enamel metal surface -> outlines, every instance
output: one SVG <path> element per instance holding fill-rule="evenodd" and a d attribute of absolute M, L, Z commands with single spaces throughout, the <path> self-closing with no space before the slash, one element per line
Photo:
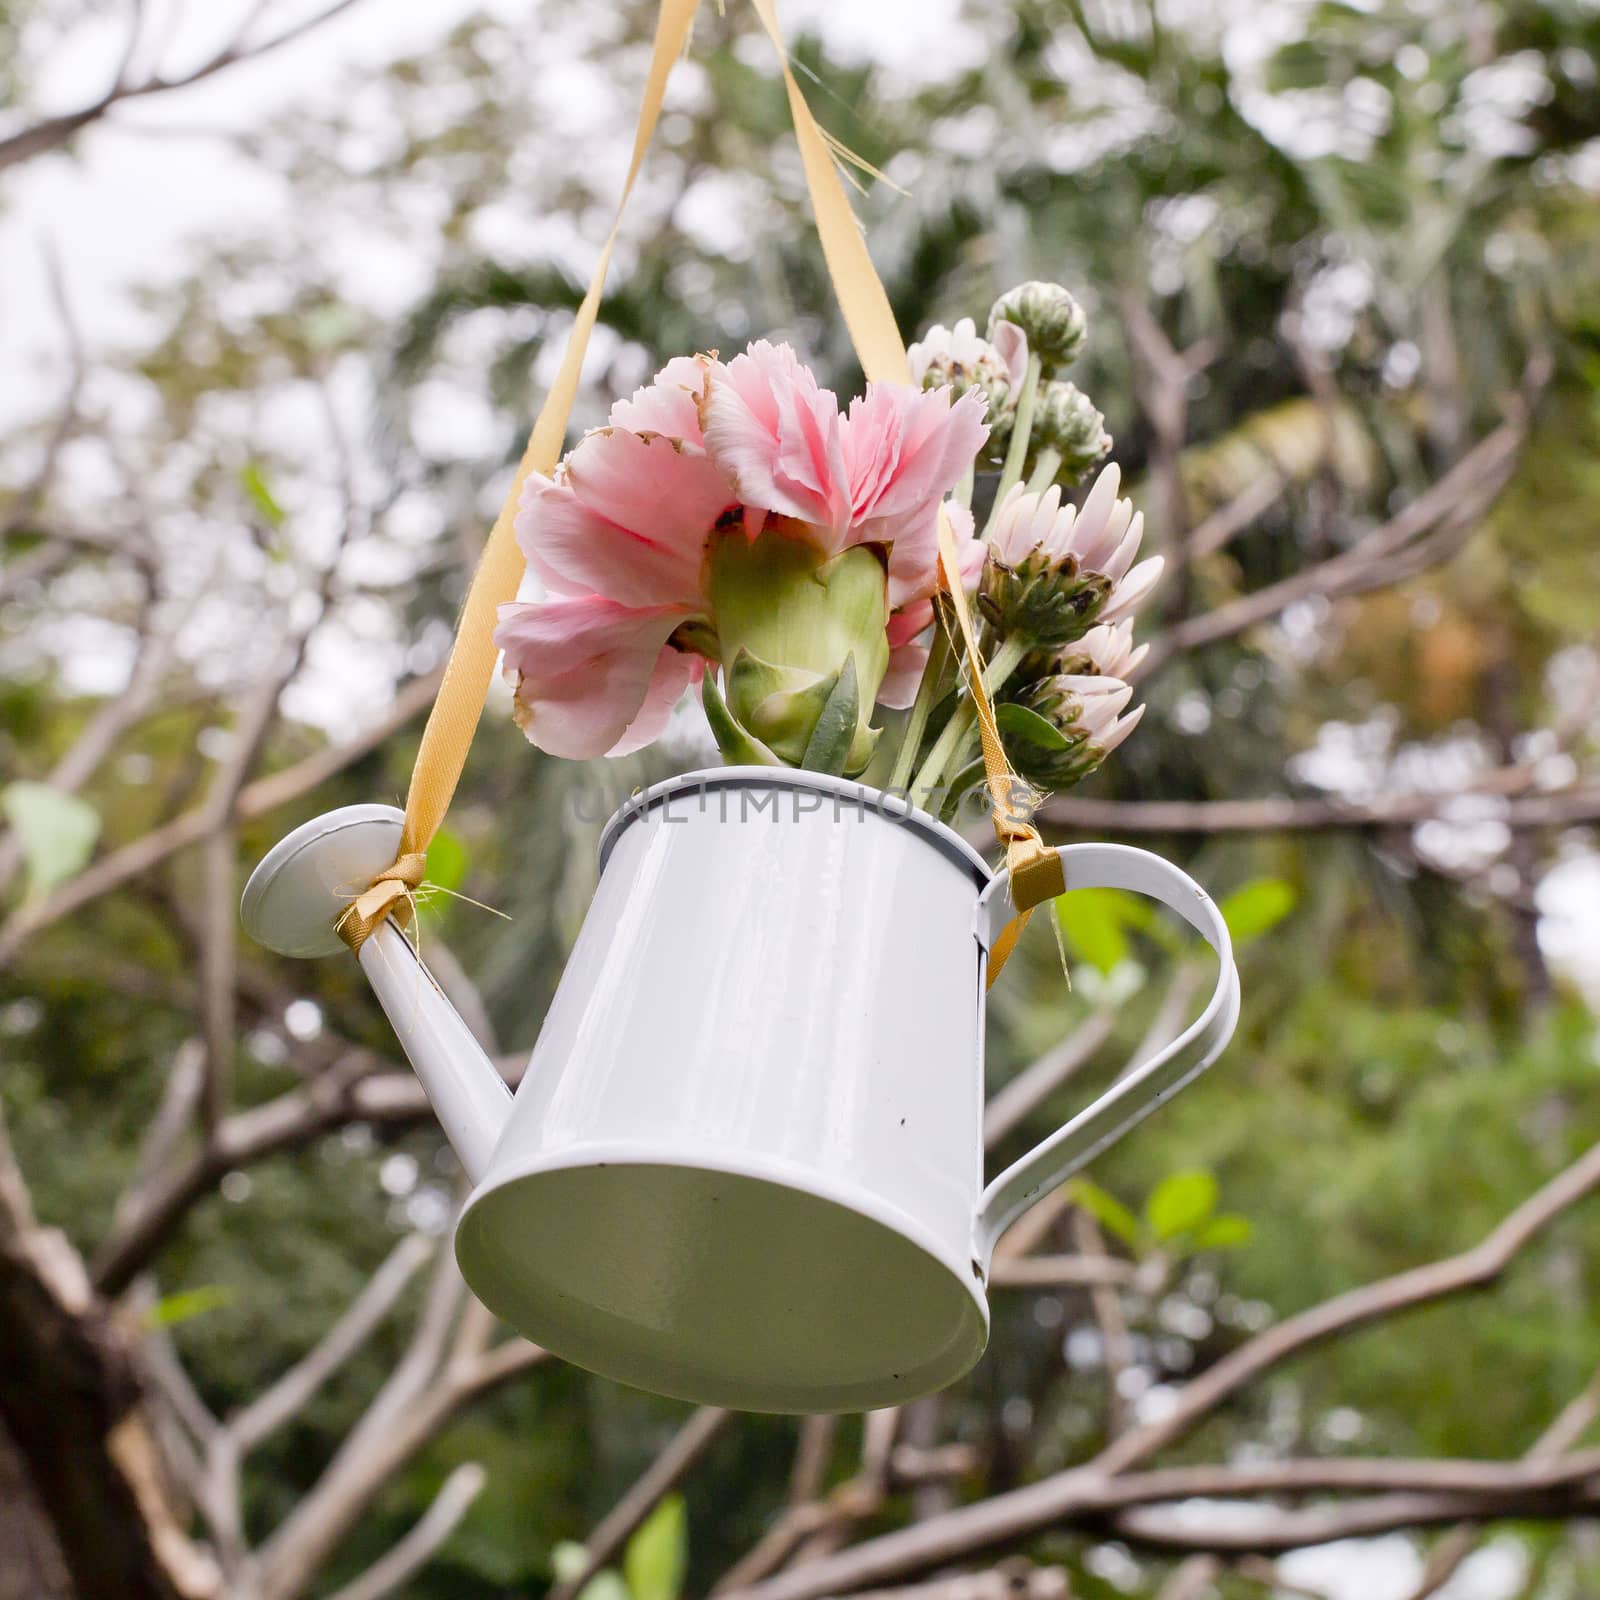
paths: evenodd
<path fill-rule="evenodd" d="M 399 930 L 385 923 L 360 951 L 364 969 L 476 1187 L 456 1229 L 457 1258 L 474 1293 L 519 1331 L 576 1364 L 655 1392 L 750 1410 L 836 1411 L 895 1405 L 953 1382 L 980 1357 L 989 1331 L 984 1279 L 995 1240 L 1014 1217 L 1205 1069 L 1232 1035 L 1240 998 L 1226 927 L 1204 890 L 1159 857 L 1120 845 L 1063 847 L 1067 887 L 1116 887 L 1154 897 L 1181 915 L 1219 954 L 1216 989 L 1191 1027 L 985 1188 L 982 1175 L 983 1005 L 986 950 L 1011 910 L 1008 888 L 954 832 L 863 785 L 801 772 L 722 768 L 688 775 L 634 798 L 604 830 L 599 885 L 515 1100 Z M 342 949 L 330 926 L 341 905 L 394 856 L 402 817 L 389 807 L 350 807 L 298 829 L 269 855 L 247 885 L 242 915 L 253 936 L 284 953 L 310 956 Z"/>
<path fill-rule="evenodd" d="M 361 804 L 342 808 L 306 823 L 280 841 L 258 865 L 246 885 L 241 902 L 241 924 L 254 940 L 280 954 L 305 958 L 335 954 L 346 948 L 332 929 L 340 910 L 367 886 L 371 878 L 394 860 L 404 819 L 400 811 L 387 805 Z"/>
<path fill-rule="evenodd" d="M 924 818 L 909 820 L 861 785 L 731 768 L 666 785 L 607 829 L 600 885 L 544 1026 L 487 1181 L 472 1198 L 458 1230 L 458 1257 L 475 1293 L 534 1339 L 582 1364 L 663 1393 L 750 1409 L 833 1410 L 884 1406 L 945 1385 L 975 1362 L 987 1337 L 987 1311 L 972 1229 L 981 1182 L 980 964 L 972 930 L 973 904 L 988 870 L 957 837 Z"/>

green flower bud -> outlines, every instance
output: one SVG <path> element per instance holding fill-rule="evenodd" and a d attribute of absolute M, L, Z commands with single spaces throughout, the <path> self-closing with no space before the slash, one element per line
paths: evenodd
<path fill-rule="evenodd" d="M 1121 715 L 1133 692 L 1131 686 L 1115 678 L 1060 675 L 1033 682 L 996 710 L 1008 756 L 1019 776 L 1048 789 L 1068 788 L 1092 774 L 1138 725 L 1143 713 L 1142 705 L 1127 715 Z"/>
<path fill-rule="evenodd" d="M 1025 331 L 1030 351 L 1039 357 L 1048 372 L 1071 364 L 1081 349 L 1087 330 L 1087 320 L 1081 305 L 1069 291 L 1057 284 L 1032 281 L 1009 290 L 993 304 L 988 323 L 988 338 L 993 343 L 999 323 L 1012 321 Z"/>
<path fill-rule="evenodd" d="M 753 542 L 737 527 L 712 541 L 706 590 L 716 622 L 722 669 L 722 690 L 714 709 L 714 689 L 707 693 L 707 707 L 720 745 L 731 760 L 775 759 L 778 763 L 852 775 L 866 768 L 879 734 L 868 723 L 890 657 L 886 634 L 889 611 L 885 562 L 880 547 L 861 544 L 827 559 L 810 543 L 771 523 Z"/>
<path fill-rule="evenodd" d="M 1111 450 L 1113 440 L 1105 428 L 1103 416 L 1084 393 L 1073 384 L 1063 380 L 1052 380 L 1041 387 L 1037 397 L 1029 449 L 1030 457 L 1045 448 L 1057 451 L 1062 462 L 1056 477 L 1074 484 Z"/>
<path fill-rule="evenodd" d="M 986 559 L 976 599 L 977 610 L 1007 638 L 1017 637 L 1043 649 L 1055 649 L 1083 636 L 1112 590 L 1112 581 L 1102 573 L 1080 571 L 1079 559 L 1071 553 L 1058 558 L 1039 547 L 1028 552 L 1016 566 L 1007 565 L 992 548 Z"/>

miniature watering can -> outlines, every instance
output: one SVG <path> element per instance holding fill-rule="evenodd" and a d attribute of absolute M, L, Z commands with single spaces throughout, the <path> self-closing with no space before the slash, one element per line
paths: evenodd
<path fill-rule="evenodd" d="M 456 1229 L 456 1254 L 467 1283 L 488 1307 L 536 1342 L 588 1369 L 661 1394 L 757 1411 L 847 1411 L 895 1405 L 951 1383 L 975 1364 L 988 1341 L 987 1273 L 996 1239 L 1021 1212 L 1210 1065 L 1235 1029 L 1240 995 L 1226 926 L 1206 892 L 1156 855 L 1120 845 L 1063 846 L 1066 886 L 1126 889 L 1162 901 L 1202 935 L 1220 958 L 1217 984 L 1203 1013 L 1184 1033 L 985 1187 L 982 1136 L 986 952 L 1011 913 L 1008 886 L 958 834 L 902 801 L 860 784 L 797 770 L 730 768 L 688 775 L 635 796 L 602 834 L 598 888 L 515 1099 L 392 921 L 363 943 L 358 957 L 474 1186 Z M 393 860 L 403 817 L 387 806 L 340 809 L 295 831 L 262 862 L 244 891 L 243 922 L 256 940 L 287 955 L 313 956 L 342 950 L 331 924 L 348 899 Z"/>

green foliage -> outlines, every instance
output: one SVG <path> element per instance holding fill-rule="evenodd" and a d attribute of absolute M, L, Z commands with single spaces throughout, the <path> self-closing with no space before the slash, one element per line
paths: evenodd
<path fill-rule="evenodd" d="M 442 826 L 427 849 L 424 879 L 427 884 L 443 891 L 452 892 L 459 890 L 466 877 L 469 866 L 469 853 L 460 835 L 449 826 Z"/>
<path fill-rule="evenodd" d="M 252 505 L 269 527 L 275 530 L 283 525 L 287 515 L 270 490 L 259 462 L 251 461 L 239 470 L 239 481 Z"/>
<path fill-rule="evenodd" d="M 1221 1189 L 1214 1174 L 1204 1169 L 1189 1169 L 1168 1174 L 1150 1191 L 1140 1217 L 1105 1189 L 1082 1177 L 1070 1181 L 1067 1191 L 1073 1202 L 1091 1215 L 1099 1225 L 1135 1254 L 1143 1255 L 1158 1248 L 1177 1255 L 1236 1248 L 1250 1242 L 1254 1230 L 1246 1216 L 1216 1211 Z"/>
<path fill-rule="evenodd" d="M 145 1313 L 144 1325 L 150 1328 L 169 1328 L 229 1305 L 235 1299 L 236 1291 L 222 1286 L 210 1285 L 163 1296 Z"/>
<path fill-rule="evenodd" d="M 687 1511 L 683 1497 L 675 1494 L 665 1497 L 630 1539 L 624 1554 L 623 1572 L 632 1600 L 678 1600 L 687 1569 L 688 1549 Z"/>
<path fill-rule="evenodd" d="M 1271 931 L 1293 911 L 1297 898 L 1293 885 L 1279 878 L 1257 878 L 1232 891 L 1220 901 L 1219 908 L 1236 950 Z"/>
<path fill-rule="evenodd" d="M 17 781 L 0 791 L 0 806 L 20 846 L 26 868 L 25 898 L 30 901 L 42 900 L 55 886 L 74 876 L 88 861 L 100 832 L 100 815 L 90 803 L 45 784 Z"/>

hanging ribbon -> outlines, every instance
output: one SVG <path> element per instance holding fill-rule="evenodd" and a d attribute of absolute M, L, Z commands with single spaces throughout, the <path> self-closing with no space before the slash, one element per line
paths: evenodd
<path fill-rule="evenodd" d="M 670 70 L 687 45 L 698 0 L 660 0 L 651 58 L 634 139 L 632 155 L 613 220 L 585 296 L 576 313 L 564 355 L 469 586 L 439 693 L 426 723 L 410 781 L 397 860 L 340 917 L 335 930 L 354 951 L 389 914 L 404 923 L 410 912 L 409 892 L 421 882 L 426 851 L 444 819 L 461 774 L 486 699 L 498 652 L 493 637 L 499 605 L 515 598 L 525 565 L 514 536 L 514 521 L 525 482 L 532 473 L 550 474 L 558 461 L 624 211 L 657 123 Z"/>
<path fill-rule="evenodd" d="M 792 70 L 772 0 L 751 0 L 779 56 L 816 225 L 836 297 L 866 377 L 875 382 L 910 383 L 911 377 L 906 352 L 893 312 L 844 189 L 832 153 Z M 1064 872 L 1059 855 L 1044 844 L 1028 813 L 1020 809 L 1032 792 L 1012 771 L 1001 741 L 990 696 L 983 683 L 983 663 L 961 577 L 958 555 L 947 516 L 941 507 L 937 526 L 942 579 L 956 615 L 966 657 L 968 688 L 975 704 L 995 832 L 1005 849 L 1016 915 L 997 937 L 989 953 L 988 980 L 992 984 L 1012 952 L 1034 908 L 1065 891 Z"/>
<path fill-rule="evenodd" d="M 426 851 L 448 809 L 486 698 L 497 654 L 493 638 L 498 605 L 515 597 L 524 567 L 512 525 L 528 475 L 552 473 L 559 457 L 622 216 L 657 122 L 670 69 L 686 46 L 698 0 L 660 0 L 654 43 L 629 166 L 613 222 L 569 337 L 566 351 L 469 588 L 437 700 L 427 720 L 412 775 L 397 860 L 340 917 L 336 931 L 355 950 L 387 915 L 406 920 L 412 891 L 421 882 Z M 875 382 L 910 383 L 905 345 L 828 146 L 792 70 L 772 0 L 751 0 L 764 28 L 777 49 L 822 249 L 838 303 L 866 377 Z M 942 578 L 957 617 L 967 661 L 968 686 L 975 702 L 996 834 L 1006 851 L 1016 912 L 989 953 L 989 982 L 999 975 L 1034 907 L 1064 891 L 1061 858 L 1044 844 L 1028 816 L 1016 808 L 1029 789 L 1012 773 L 999 736 L 947 516 L 940 508 L 938 534 Z"/>

